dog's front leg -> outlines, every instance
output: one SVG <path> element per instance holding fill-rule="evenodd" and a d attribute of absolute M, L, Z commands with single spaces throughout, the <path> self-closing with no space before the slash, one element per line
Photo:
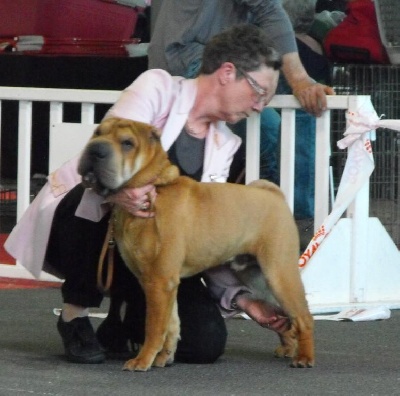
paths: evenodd
<path fill-rule="evenodd" d="M 173 363 L 174 359 L 175 352 L 177 348 L 177 344 L 180 338 L 180 320 L 178 314 L 178 309 L 177 302 L 175 301 L 172 312 L 164 344 L 164 346 L 155 359 L 153 366 L 160 367 L 164 367 L 168 365 Z"/>
<path fill-rule="evenodd" d="M 166 343 L 169 326 L 173 309 L 176 304 L 177 290 L 179 282 L 179 277 L 163 277 L 152 274 L 146 279 L 142 279 L 141 283 L 145 293 L 146 299 L 146 315 L 145 342 L 137 357 L 126 362 L 122 369 L 132 371 L 146 371 L 151 367 L 154 362 L 158 365 L 162 365 L 161 357 L 170 356 L 174 356 L 175 350 L 169 350 L 168 347 L 175 348 L 177 341 L 173 342 L 168 333 L 168 342 Z M 160 359 L 156 363 L 155 358 L 160 351 L 161 353 Z M 164 366 L 167 362 L 168 358 L 164 361 Z M 164 345 L 167 349 L 163 349 Z"/>

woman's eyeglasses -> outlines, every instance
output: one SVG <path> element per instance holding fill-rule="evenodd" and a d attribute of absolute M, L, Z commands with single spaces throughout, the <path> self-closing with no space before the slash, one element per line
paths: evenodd
<path fill-rule="evenodd" d="M 236 68 L 245 78 L 253 90 L 257 95 L 257 102 L 260 103 L 265 101 L 267 96 L 267 91 L 258 84 L 257 81 L 246 72 L 240 68 L 236 67 Z"/>

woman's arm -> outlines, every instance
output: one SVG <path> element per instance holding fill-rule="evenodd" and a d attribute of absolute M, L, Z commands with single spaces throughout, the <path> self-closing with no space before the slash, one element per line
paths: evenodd
<path fill-rule="evenodd" d="M 106 114 L 104 118 L 116 117 L 120 117 L 151 124 L 158 128 L 163 127 L 170 112 L 172 102 L 174 98 L 174 92 L 176 83 L 171 75 L 165 71 L 158 69 L 150 70 L 143 73 L 129 86 L 123 90 L 118 100 L 109 110 Z"/>

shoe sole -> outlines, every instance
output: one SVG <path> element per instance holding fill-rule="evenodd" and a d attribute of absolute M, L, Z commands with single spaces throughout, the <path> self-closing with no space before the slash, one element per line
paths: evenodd
<path fill-rule="evenodd" d="M 104 354 L 102 353 L 97 354 L 90 357 L 82 357 L 70 355 L 65 350 L 65 355 L 68 361 L 75 363 L 86 364 L 99 364 L 104 362 L 106 358 Z"/>

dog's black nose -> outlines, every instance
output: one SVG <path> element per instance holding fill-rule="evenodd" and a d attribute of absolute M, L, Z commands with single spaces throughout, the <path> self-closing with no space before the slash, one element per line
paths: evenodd
<path fill-rule="evenodd" d="M 106 143 L 97 143 L 91 145 L 88 150 L 88 153 L 92 160 L 101 160 L 107 158 L 110 154 L 112 150 L 111 149 L 110 145 Z"/>

